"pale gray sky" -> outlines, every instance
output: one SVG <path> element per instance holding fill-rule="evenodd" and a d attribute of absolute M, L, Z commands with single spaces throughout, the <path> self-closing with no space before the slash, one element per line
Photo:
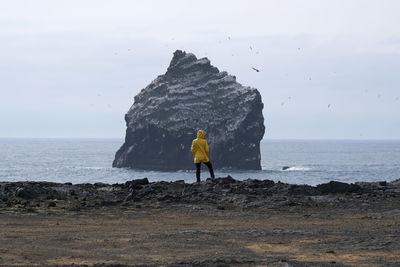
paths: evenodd
<path fill-rule="evenodd" d="M 377 0 L 373 1 L 338 0 L 270 1 L 90 1 L 40 1 L 0 1 L 0 137 L 123 137 L 125 132 L 124 115 L 133 102 L 133 97 L 157 76 L 165 72 L 174 51 L 179 48 L 193 53 L 198 57 L 208 57 L 213 65 L 236 76 L 240 83 L 259 89 L 263 97 L 266 132 L 264 138 L 309 138 L 400 139 L 400 29 L 400 1 Z M 251 66 L 261 69 L 259 73 L 252 71 Z"/>

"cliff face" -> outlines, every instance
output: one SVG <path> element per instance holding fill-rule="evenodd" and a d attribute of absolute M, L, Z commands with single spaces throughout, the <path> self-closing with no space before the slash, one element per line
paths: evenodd
<path fill-rule="evenodd" d="M 236 78 L 212 66 L 207 58 L 198 59 L 192 54 L 177 50 L 174 54 L 166 73 L 158 77 L 153 81 L 136 96 L 133 104 L 125 116 L 127 126 L 125 142 L 117 152 L 112 167 L 128 167 L 151 170 L 176 170 L 193 169 L 193 158 L 190 151 L 191 143 L 196 136 L 197 129 L 205 130 L 205 138 L 208 142 L 210 147 L 210 159 L 215 168 L 229 167 L 237 169 L 260 170 L 260 142 L 265 131 L 264 120 L 262 113 L 263 105 L 260 94 L 255 88 L 245 87 L 236 82 Z"/>

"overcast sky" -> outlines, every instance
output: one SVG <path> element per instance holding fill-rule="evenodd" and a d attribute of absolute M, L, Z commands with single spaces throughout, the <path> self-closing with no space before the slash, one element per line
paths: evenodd
<path fill-rule="evenodd" d="M 266 129 L 264 139 L 400 139 L 400 1 L 366 0 L 242 1 L 106 1 L 0 0 L 0 137 L 56 137 L 123 138 L 125 133 L 124 115 L 132 104 L 134 96 L 160 74 L 165 72 L 175 50 L 180 49 L 193 53 L 199 58 L 208 57 L 213 65 L 233 75 L 244 85 L 257 88 L 262 96 Z M 255 72 L 252 67 L 258 68 L 261 72 Z"/>

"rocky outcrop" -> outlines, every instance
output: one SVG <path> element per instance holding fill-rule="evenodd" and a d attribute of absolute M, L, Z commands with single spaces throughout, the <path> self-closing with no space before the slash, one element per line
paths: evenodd
<path fill-rule="evenodd" d="M 265 131 L 263 114 L 262 113 L 263 105 L 260 94 L 257 89 L 243 86 L 236 82 L 236 78 L 224 71 L 220 72 L 216 67 L 212 66 L 207 58 L 197 59 L 195 55 L 178 50 L 174 54 L 166 73 L 158 77 L 139 93 L 134 99 L 134 103 L 125 116 L 127 126 L 125 142 L 117 152 L 112 167 L 128 167 L 141 169 L 171 171 L 186 169 L 193 169 L 193 160 L 190 150 L 191 142 L 195 138 L 198 129 L 204 130 L 210 147 L 210 157 L 215 168 L 227 167 L 241 169 L 257 170 L 261 169 L 260 143 Z"/>

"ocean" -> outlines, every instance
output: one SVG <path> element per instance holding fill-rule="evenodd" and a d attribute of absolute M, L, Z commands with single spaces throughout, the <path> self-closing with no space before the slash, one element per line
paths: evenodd
<path fill-rule="evenodd" d="M 262 171 L 243 171 L 231 169 L 215 169 L 216 177 L 224 177 L 229 175 L 236 179 L 241 180 L 249 178 L 256 179 L 267 179 L 290 183 L 315 185 L 333 180 L 351 183 L 359 181 L 391 181 L 400 178 L 400 141 L 375 141 L 333 140 L 262 140 L 261 145 Z M 188 182 L 195 182 L 195 171 L 160 172 L 111 167 L 115 153 L 124 141 L 120 139 L 0 139 L 0 181 L 41 181 L 81 183 L 123 183 L 130 180 L 147 177 L 151 181 L 167 181 L 184 180 Z M 209 177 L 207 167 L 202 165 L 202 179 Z M 290 166 L 288 170 L 282 170 L 282 166 Z"/>

